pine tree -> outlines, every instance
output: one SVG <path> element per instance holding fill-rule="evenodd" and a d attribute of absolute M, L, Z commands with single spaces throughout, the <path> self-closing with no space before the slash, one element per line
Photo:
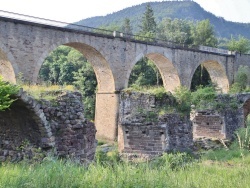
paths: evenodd
<path fill-rule="evenodd" d="M 154 13 L 152 8 L 149 3 L 148 5 L 147 3 L 146 10 L 143 15 L 142 20 L 142 25 L 140 27 L 141 29 L 140 34 L 141 34 L 145 35 L 143 34 L 151 33 L 155 34 L 156 33 L 156 29 L 157 25 L 155 21 Z"/>
<path fill-rule="evenodd" d="M 123 22 L 122 29 L 123 32 L 127 34 L 132 34 L 132 27 L 130 21 L 130 19 L 129 18 L 125 18 Z"/>

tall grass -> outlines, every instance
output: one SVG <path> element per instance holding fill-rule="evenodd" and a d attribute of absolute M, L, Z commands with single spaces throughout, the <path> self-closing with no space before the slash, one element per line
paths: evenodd
<path fill-rule="evenodd" d="M 52 85 L 48 86 L 42 85 L 21 85 L 21 86 L 23 89 L 25 91 L 34 97 L 34 98 L 39 99 L 45 99 L 50 100 L 54 99 L 58 96 L 58 92 L 67 91 L 75 91 L 74 86 L 70 85 L 61 86 L 57 85 Z"/>
<path fill-rule="evenodd" d="M 224 187 L 249 187 L 250 183 L 249 174 L 250 176 L 250 157 L 229 163 L 230 162 L 218 162 L 209 160 L 195 161 L 186 161 L 187 157 L 186 155 L 182 156 L 183 155 L 175 156 L 178 158 L 177 163 L 174 155 L 170 156 L 165 156 L 156 163 L 154 162 L 135 163 L 123 162 L 114 162 L 113 165 L 104 165 L 100 163 L 93 163 L 88 166 L 85 166 L 62 160 L 58 160 L 51 158 L 47 158 L 41 163 L 34 164 L 22 163 L 17 164 L 3 163 L 0 168 L 0 187 L 9 188 L 9 187 L 18 188 L 28 187 L 31 188 L 58 188 L 62 187 L 69 188 L 89 188 L 114 188 L 129 188 L 136 187 L 140 188 L 165 187 L 191 188 L 198 187 L 206 188 L 217 187 L 223 188 Z M 176 168 L 172 168 L 173 163 Z M 187 165 L 183 166 L 186 162 Z"/>

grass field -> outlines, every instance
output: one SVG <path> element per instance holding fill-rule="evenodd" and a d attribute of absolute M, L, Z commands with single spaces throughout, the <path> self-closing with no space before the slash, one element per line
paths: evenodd
<path fill-rule="evenodd" d="M 87 166 L 77 164 L 70 161 L 55 159 L 51 157 L 46 158 L 40 163 L 31 164 L 27 162 L 23 162 L 16 164 L 6 163 L 2 163 L 0 167 L 0 187 L 7 188 L 11 187 L 16 188 L 28 187 L 51 188 L 70 187 L 74 188 L 83 187 L 117 188 L 122 187 L 129 188 L 136 187 L 140 188 L 173 187 L 194 188 L 198 187 L 205 188 L 223 188 L 250 187 L 250 156 L 247 151 L 237 150 L 222 150 L 218 151 L 212 151 L 198 159 L 196 159 L 184 153 L 174 154 L 165 154 L 161 157 L 149 162 L 128 162 L 120 161 L 116 153 L 107 155 L 98 151 L 96 161 Z"/>

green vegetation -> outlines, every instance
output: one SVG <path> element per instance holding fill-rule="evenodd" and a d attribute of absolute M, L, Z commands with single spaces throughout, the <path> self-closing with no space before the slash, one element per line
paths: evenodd
<path fill-rule="evenodd" d="M 235 76 L 235 80 L 231 87 L 229 92 L 231 93 L 235 93 L 250 92 L 250 78 L 249 73 L 250 71 L 248 67 L 246 66 L 240 66 Z"/>
<path fill-rule="evenodd" d="M 216 104 L 215 97 L 216 99 L 216 91 L 214 87 L 212 86 L 209 86 L 205 87 L 198 87 L 196 91 L 191 93 L 191 100 L 193 105 L 195 105 L 195 108 L 198 109 L 214 109 Z"/>
<path fill-rule="evenodd" d="M 227 45 L 228 49 L 232 51 L 236 51 L 241 53 L 246 54 L 250 51 L 250 41 L 246 38 L 240 35 L 239 35 L 237 40 L 233 37 L 231 35 L 231 38 L 226 45 Z"/>
<path fill-rule="evenodd" d="M 155 21 L 158 24 L 165 19 L 168 18 L 172 20 L 176 19 L 185 21 L 190 22 L 206 20 L 206 19 L 210 20 L 211 24 L 214 28 L 216 36 L 223 38 L 230 39 L 232 34 L 235 35 L 240 35 L 250 39 L 250 33 L 249 31 L 250 25 L 246 23 L 238 23 L 227 21 L 221 17 L 217 17 L 214 15 L 204 10 L 200 5 L 195 2 L 187 1 L 164 1 L 160 2 L 150 2 L 150 6 L 151 6 L 154 12 Z M 143 4 L 126 8 L 120 11 L 109 14 L 105 16 L 99 16 L 86 19 L 82 20 L 76 23 L 78 24 L 91 27 L 107 27 L 110 25 L 117 25 L 120 29 L 123 22 L 124 18 L 130 19 L 130 23 L 133 29 L 134 34 L 140 31 L 140 26 L 142 18 L 148 3 L 143 3 Z M 182 33 L 177 33 L 178 35 Z M 184 39 L 186 37 L 181 37 Z"/>
<path fill-rule="evenodd" d="M 96 153 L 96 157 L 94 162 L 86 166 L 75 163 L 69 160 L 61 160 L 50 157 L 46 157 L 42 162 L 30 164 L 25 162 L 15 164 L 7 163 L 1 163 L 0 170 L 0 187 L 34 187 L 38 188 L 46 187 L 50 188 L 55 187 L 84 187 L 88 188 L 103 187 L 144 187 L 148 188 L 153 187 L 181 187 L 185 188 L 202 187 L 206 188 L 229 187 L 248 187 L 250 183 L 249 177 L 250 173 L 250 158 L 249 151 L 244 150 L 244 152 L 239 150 L 234 149 L 210 151 L 204 154 L 199 159 L 186 153 L 177 153 L 163 154 L 162 156 L 146 162 L 140 161 L 141 162 L 122 160 L 116 151 L 112 151 L 105 153 L 100 150 Z"/>
<path fill-rule="evenodd" d="M 11 84 L 3 80 L 3 79 L 0 75 L 0 111 L 3 111 L 9 108 L 13 101 L 14 103 L 15 99 L 11 98 L 15 93 L 16 95 L 19 90 L 19 87 Z"/>
<path fill-rule="evenodd" d="M 95 104 L 95 92 L 97 87 L 97 83 L 95 74 L 93 69 L 89 62 L 83 56 L 81 53 L 74 49 L 66 46 L 60 46 L 50 54 L 45 60 L 40 70 L 39 75 L 42 85 L 56 87 L 52 85 L 59 85 L 60 89 L 67 85 L 72 85 L 83 94 L 83 102 L 85 109 L 84 113 L 85 117 L 90 120 L 94 120 Z M 35 86 L 34 88 L 29 88 L 32 89 L 36 90 Z"/>
<path fill-rule="evenodd" d="M 75 90 L 73 86 L 71 85 L 64 86 L 56 85 L 47 86 L 39 85 L 21 85 L 21 86 L 24 90 L 25 91 L 31 95 L 36 99 L 40 100 L 41 99 L 49 100 L 53 100 L 57 98 L 58 96 L 64 92 L 70 91 L 74 91 Z"/>

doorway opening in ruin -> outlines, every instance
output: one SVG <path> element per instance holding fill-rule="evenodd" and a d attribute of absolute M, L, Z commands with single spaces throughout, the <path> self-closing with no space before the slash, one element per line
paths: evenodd
<path fill-rule="evenodd" d="M 197 86 L 194 79 L 196 78 L 195 72 L 199 70 L 199 67 L 201 67 L 202 71 L 200 71 L 200 74 L 204 74 L 204 76 L 205 76 L 202 84 L 200 85 L 205 85 L 211 83 L 214 85 L 218 93 L 227 93 L 229 89 L 229 82 L 227 77 L 225 68 L 219 63 L 215 61 L 211 61 L 209 60 L 202 63 L 195 69 L 194 69 L 191 87 L 191 89 L 195 89 L 196 85 Z"/>

